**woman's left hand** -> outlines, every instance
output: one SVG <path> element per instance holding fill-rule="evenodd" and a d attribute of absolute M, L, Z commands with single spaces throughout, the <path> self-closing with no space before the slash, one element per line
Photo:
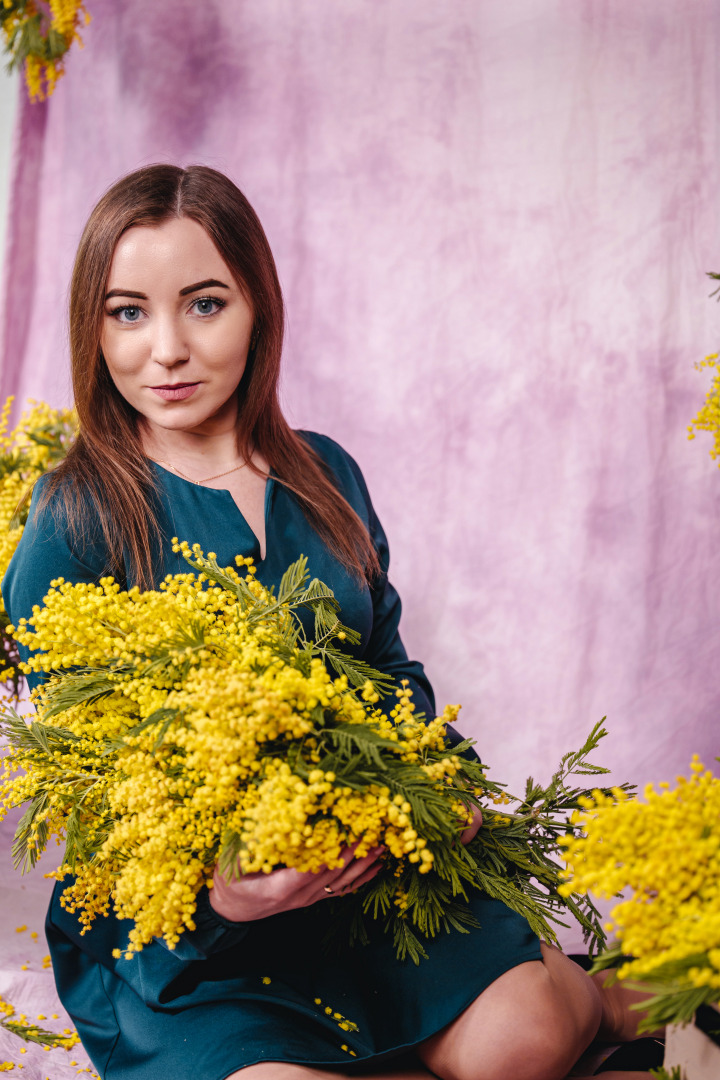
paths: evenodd
<path fill-rule="evenodd" d="M 459 841 L 464 845 L 468 844 L 475 836 L 479 830 L 482 824 L 482 813 L 479 808 L 475 810 L 472 822 L 463 830 Z"/>

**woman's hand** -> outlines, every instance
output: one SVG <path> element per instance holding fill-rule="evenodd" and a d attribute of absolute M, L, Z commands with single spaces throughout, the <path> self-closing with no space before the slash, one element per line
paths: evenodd
<path fill-rule="evenodd" d="M 482 824 L 482 813 L 479 808 L 475 810 L 473 819 L 469 825 L 465 828 L 460 837 L 460 841 L 463 845 L 467 845 L 475 836 L 479 830 Z"/>
<path fill-rule="evenodd" d="M 216 866 L 212 887 L 209 892 L 210 905 L 219 915 L 233 922 L 252 922 L 281 912 L 309 906 L 319 901 L 353 891 L 372 879 L 381 869 L 380 856 L 385 848 L 377 847 L 358 860 L 354 857 L 355 846 L 345 850 L 343 867 L 331 870 L 327 869 L 316 873 L 299 871 L 292 869 L 279 869 L 267 874 L 260 872 L 245 875 L 236 880 L 227 881 Z"/>

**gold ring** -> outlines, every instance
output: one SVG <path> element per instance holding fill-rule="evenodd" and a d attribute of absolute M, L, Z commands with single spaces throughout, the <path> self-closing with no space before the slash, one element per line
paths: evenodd
<path fill-rule="evenodd" d="M 334 891 L 331 887 L 326 885 L 325 887 L 324 885 L 324 891 L 328 894 L 332 894 L 335 892 Z"/>

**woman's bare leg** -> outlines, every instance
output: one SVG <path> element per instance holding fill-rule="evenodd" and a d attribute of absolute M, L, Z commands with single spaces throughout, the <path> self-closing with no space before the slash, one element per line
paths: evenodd
<path fill-rule="evenodd" d="M 607 1042 L 625 1042 L 635 1040 L 638 1036 L 637 1029 L 643 1015 L 641 1010 L 630 1008 L 630 1006 L 647 999 L 650 994 L 628 989 L 620 980 L 610 982 L 610 972 L 604 971 L 591 976 L 601 995 L 603 1010 L 602 1018 L 597 1037 Z M 663 1038 L 664 1028 L 642 1034 Z"/>
<path fill-rule="evenodd" d="M 420 1046 L 419 1055 L 432 1072 L 443 1080 L 563 1080 L 596 1035 L 602 1018 L 601 992 L 585 972 L 557 949 L 542 944 L 543 961 L 524 962 L 500 976 L 449 1026 Z"/>
<path fill-rule="evenodd" d="M 301 1066 L 269 1062 L 248 1067 L 232 1074 L 225 1080 L 349 1080 L 348 1075 Z M 353 1076 L 352 1080 L 434 1080 L 434 1075 L 418 1065 L 415 1069 L 409 1068 L 391 1072 L 373 1073 L 368 1076 Z M 601 1074 L 603 1080 L 653 1080 L 648 1072 L 611 1071 Z M 567 1080 L 597 1080 L 597 1078 L 573 1076 Z M 508 1073 L 508 1080 L 513 1079 Z"/>
<path fill-rule="evenodd" d="M 348 1080 L 348 1074 L 297 1065 L 268 1062 L 247 1067 L 232 1074 L 225 1080 Z M 418 1062 L 417 1066 L 362 1075 L 353 1074 L 353 1080 L 433 1080 L 432 1074 Z"/>
<path fill-rule="evenodd" d="M 596 1036 L 612 1042 L 635 1038 L 639 1016 L 635 1011 L 628 1013 L 628 1004 L 638 997 L 620 986 L 604 987 L 604 976 L 590 977 L 557 948 L 541 944 L 543 960 L 521 964 L 496 979 L 452 1024 L 417 1048 L 421 1064 L 407 1068 L 398 1067 L 360 1077 L 355 1080 L 429 1080 L 430 1076 L 446 1080 L 563 1080 Z M 226 1080 L 341 1080 L 348 1074 L 305 1066 L 279 1063 L 261 1063 L 235 1072 Z M 603 1072 L 603 1080 L 651 1080 L 648 1072 Z M 575 1077 L 571 1080 L 592 1080 L 587 1077 Z"/>

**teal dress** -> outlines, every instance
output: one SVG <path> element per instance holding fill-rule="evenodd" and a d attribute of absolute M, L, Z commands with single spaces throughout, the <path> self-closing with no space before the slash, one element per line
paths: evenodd
<path fill-rule="evenodd" d="M 113 958 L 113 949 L 124 949 L 131 923 L 111 916 L 98 919 L 89 933 L 80 937 L 78 920 L 59 905 L 62 883 L 57 883 L 45 926 L 59 994 L 102 1080 L 222 1080 L 236 1070 L 258 1062 L 283 1061 L 353 1072 L 406 1052 L 450 1023 L 496 978 L 519 963 L 541 958 L 538 940 L 521 917 L 478 892 L 471 902 L 481 928 L 441 935 L 427 943 L 429 958 L 418 965 L 395 959 L 392 943 L 374 926 L 369 943 L 330 954 L 322 947 L 330 908 L 326 902 L 247 924 L 230 922 L 212 911 L 206 889 L 199 894 L 196 931 L 186 931 L 173 952 L 157 939 L 130 960 Z M 400 600 L 387 579 L 388 547 L 357 464 L 335 443 L 325 436 L 301 433 L 330 468 L 340 490 L 368 527 L 384 570 L 374 589 L 360 583 L 336 560 L 310 525 L 292 494 L 271 477 L 265 489 L 266 557 L 260 560 L 259 544 L 228 491 L 198 487 L 157 466 L 163 532 L 216 552 L 221 565 L 232 565 L 236 553 L 255 558 L 259 580 L 276 586 L 288 564 L 304 553 L 312 573 L 331 586 L 341 606 L 343 621 L 361 632 L 360 656 L 397 679 L 408 678 L 418 707 L 434 716 L 433 694 L 420 663 L 409 660 L 399 636 Z M 53 512 L 32 513 L 2 586 L 6 607 L 15 623 L 41 602 L 53 578 L 92 582 L 106 571 L 106 552 L 90 521 L 84 544 L 72 546 Z M 167 544 L 159 561 L 157 579 L 188 568 Z M 334 1012 L 358 1026 L 344 1031 Z"/>

